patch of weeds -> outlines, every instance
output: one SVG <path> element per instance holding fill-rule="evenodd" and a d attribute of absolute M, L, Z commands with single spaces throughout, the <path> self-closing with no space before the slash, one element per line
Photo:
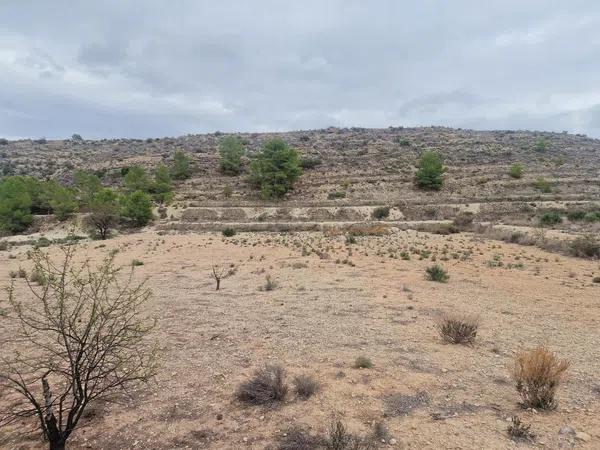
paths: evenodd
<path fill-rule="evenodd" d="M 445 342 L 453 344 L 472 344 L 476 337 L 479 324 L 478 318 L 471 316 L 454 313 L 452 314 L 447 314 L 440 318 L 437 324 L 438 331 Z"/>
<path fill-rule="evenodd" d="M 439 282 L 444 283 L 448 281 L 449 277 L 448 273 L 440 266 L 436 264 L 436 265 L 426 268 L 426 279 L 430 281 Z"/>
<path fill-rule="evenodd" d="M 384 415 L 389 417 L 398 416 L 405 416 L 410 414 L 414 410 L 424 405 L 427 405 L 430 401 L 430 395 L 425 391 L 420 391 L 413 395 L 399 394 L 391 394 L 384 398 Z"/>
<path fill-rule="evenodd" d="M 356 358 L 356 359 L 353 366 L 354 368 L 369 369 L 373 367 L 373 363 L 368 357 L 364 356 L 360 356 Z"/>
<path fill-rule="evenodd" d="M 511 439 L 518 442 L 531 442 L 535 440 L 535 434 L 530 431 L 530 425 L 523 423 L 519 417 L 515 415 L 511 418 L 511 422 L 508 427 L 507 432 L 510 438 Z"/>
<path fill-rule="evenodd" d="M 297 396 L 305 400 L 309 398 L 315 394 L 320 389 L 320 385 L 317 380 L 313 377 L 309 375 L 299 375 L 294 378 L 294 390 Z"/>
<path fill-rule="evenodd" d="M 239 385 L 236 394 L 237 399 L 245 403 L 257 405 L 269 404 L 283 401 L 288 391 L 288 387 L 285 381 L 285 369 L 277 365 L 270 365 L 256 371 L 253 377 L 249 380 Z"/>

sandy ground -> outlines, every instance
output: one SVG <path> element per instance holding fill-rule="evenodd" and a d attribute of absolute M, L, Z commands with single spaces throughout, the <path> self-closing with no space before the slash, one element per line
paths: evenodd
<path fill-rule="evenodd" d="M 551 254 L 535 248 L 490 241 L 469 234 L 442 236 L 403 230 L 384 237 L 357 237 L 357 243 L 347 246 L 343 236 L 325 237 L 320 233 L 242 233 L 227 239 L 216 233 L 160 235 L 153 230 L 106 241 L 81 243 L 82 255 L 98 260 L 111 249 L 118 249 L 117 262 L 129 265 L 134 258 L 145 263 L 136 269 L 139 279 L 146 277 L 154 293 L 148 311 L 160 321 L 156 334 L 161 350 L 161 366 L 154 382 L 136 391 L 119 403 L 98 405 L 71 438 L 70 449 L 262 449 L 274 445 L 287 428 L 297 423 L 323 433 L 334 416 L 341 417 L 353 432 L 367 434 L 378 421 L 386 424 L 396 444 L 382 444 L 382 448 L 425 449 L 506 449 L 530 445 L 545 448 L 600 448 L 600 378 L 600 285 L 592 283 L 592 277 L 600 274 L 600 263 Z M 546 342 L 550 348 L 573 363 L 567 381 L 559 388 L 557 411 L 541 412 L 521 409 L 508 369 L 516 351 Z M 274 408 L 241 405 L 234 397 L 235 388 L 266 362 L 285 365 L 289 381 L 298 374 L 313 374 L 323 386 L 314 397 L 303 402 L 290 393 L 286 402 Z M 445 310 L 478 314 L 482 320 L 477 342 L 472 347 L 443 344 L 436 331 L 435 318 Z M 25 246 L 0 253 L 0 285 L 9 284 L 9 271 L 28 266 Z M 508 417 L 518 413 L 537 435 L 535 444 L 517 444 L 507 438 Z M 0 432 L 0 447 L 10 449 L 43 448 L 38 436 L 20 438 L 17 432 L 26 422 Z M 386 399 L 395 394 L 416 395 L 425 400 L 404 414 L 386 414 Z M 236 264 L 238 273 L 222 282 L 222 289 L 216 292 L 209 271 L 212 264 Z M 433 258 L 450 272 L 447 285 L 424 280 L 424 272 Z M 356 356 L 367 355 L 375 365 L 370 369 L 353 369 Z M 278 283 L 275 291 L 261 291 L 268 273 Z M 580 438 L 558 433 L 566 425 L 581 433 Z M 403 249 L 411 253 L 411 261 L 399 258 Z M 432 252 L 423 260 L 414 251 Z"/>

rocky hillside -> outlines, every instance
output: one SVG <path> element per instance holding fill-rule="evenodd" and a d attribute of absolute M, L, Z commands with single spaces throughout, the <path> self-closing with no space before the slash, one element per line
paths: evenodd
<path fill-rule="evenodd" d="M 69 180 L 74 168 L 87 168 L 100 171 L 106 183 L 119 183 L 121 169 L 138 163 L 149 167 L 170 160 L 175 150 L 181 149 L 192 155 L 195 165 L 193 177 L 177 187 L 177 200 L 171 214 L 172 219 L 193 222 L 226 220 L 239 222 L 357 220 L 369 217 L 369 206 L 386 205 L 394 207 L 390 220 L 450 219 L 457 211 L 466 209 L 479 213 L 482 219 L 512 219 L 531 215 L 531 208 L 580 204 L 600 199 L 600 140 L 572 134 L 519 131 L 478 131 L 435 127 L 413 128 L 391 127 L 386 129 L 337 128 L 279 133 L 241 133 L 249 159 L 269 138 L 280 137 L 299 150 L 307 166 L 293 193 L 283 201 L 268 203 L 261 200 L 243 175 L 235 177 L 223 175 L 218 170 L 218 145 L 224 133 L 141 140 L 121 139 L 95 141 L 77 140 L 52 141 L 28 140 L 4 142 L 0 147 L 0 168 L 4 173 L 27 174 Z M 434 193 L 419 191 L 413 184 L 416 159 L 426 149 L 434 149 L 443 154 L 448 170 L 443 191 Z M 523 177 L 517 180 L 508 175 L 510 164 L 520 162 L 525 168 Z M 541 192 L 534 184 L 541 176 L 551 184 L 551 192 Z"/>

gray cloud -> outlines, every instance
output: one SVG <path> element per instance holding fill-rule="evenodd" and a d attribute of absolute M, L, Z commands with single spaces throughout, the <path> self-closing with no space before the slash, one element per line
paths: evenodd
<path fill-rule="evenodd" d="M 1 2 L 0 13 L 0 135 L 10 137 L 66 137 L 75 132 L 91 138 L 118 136 L 145 137 L 216 131 L 259 131 L 341 126 L 439 125 L 479 128 L 566 130 L 600 137 L 600 92 L 596 75 L 600 68 L 600 3 L 592 1 L 518 0 L 479 2 L 472 0 L 439 1 L 345 0 L 286 2 L 271 0 L 217 2 L 184 0 L 175 2 L 153 0 L 85 2 L 31 0 L 26 2 Z"/>

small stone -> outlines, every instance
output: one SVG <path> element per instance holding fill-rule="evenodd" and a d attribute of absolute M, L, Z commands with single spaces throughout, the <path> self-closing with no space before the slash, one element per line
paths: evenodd
<path fill-rule="evenodd" d="M 575 437 L 576 439 L 584 442 L 588 442 L 591 440 L 591 436 L 588 434 L 584 432 L 578 431 L 577 433 L 576 431 Z"/>
<path fill-rule="evenodd" d="M 393 438 L 389 440 L 389 444 L 391 445 L 395 445 L 397 442 L 397 440 Z"/>
<path fill-rule="evenodd" d="M 217 413 L 216 419 L 220 421 L 221 420 L 223 419 L 223 416 L 220 412 L 218 415 Z"/>

